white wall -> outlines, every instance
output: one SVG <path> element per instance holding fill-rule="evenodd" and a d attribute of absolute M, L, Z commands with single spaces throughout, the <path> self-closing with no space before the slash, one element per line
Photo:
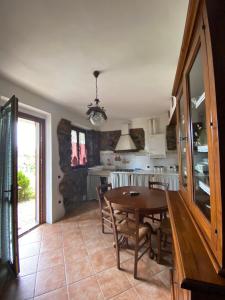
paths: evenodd
<path fill-rule="evenodd" d="M 58 175 L 62 175 L 59 165 L 58 138 L 57 140 L 57 127 L 61 117 L 71 121 L 75 125 L 85 128 L 90 128 L 89 123 L 86 119 L 79 116 L 75 113 L 66 109 L 64 107 L 54 103 L 28 91 L 0 77 L 0 96 L 9 98 L 15 94 L 20 103 L 20 110 L 28 112 L 32 110 L 32 114 L 45 118 L 47 127 L 46 136 L 46 159 L 47 157 L 46 175 L 47 179 L 46 183 L 47 196 L 46 203 L 47 222 L 52 223 L 61 218 L 64 214 L 64 210 L 63 201 L 60 205 L 58 202 L 60 196 L 58 190 Z"/>

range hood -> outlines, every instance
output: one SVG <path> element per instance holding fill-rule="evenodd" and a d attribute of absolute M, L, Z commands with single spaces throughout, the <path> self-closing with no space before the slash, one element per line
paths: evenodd
<path fill-rule="evenodd" d="M 116 147 L 115 150 L 117 152 L 126 152 L 137 151 L 137 149 L 129 133 L 129 124 L 123 124 L 121 129 L 121 133 L 122 132 Z"/>

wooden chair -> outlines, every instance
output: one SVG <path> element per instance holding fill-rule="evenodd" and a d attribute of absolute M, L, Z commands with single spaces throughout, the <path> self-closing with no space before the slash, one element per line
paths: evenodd
<path fill-rule="evenodd" d="M 110 184 L 105 184 L 102 186 L 98 186 L 96 187 L 97 197 L 98 197 L 100 213 L 102 226 L 102 233 L 113 233 L 112 219 L 111 217 L 110 210 L 105 200 L 104 199 L 104 194 L 107 190 L 111 190 L 112 189 L 112 185 Z M 127 215 L 127 213 L 123 212 L 120 211 L 120 207 L 121 206 L 117 205 L 117 210 L 116 208 L 115 213 L 117 217 L 117 222 L 121 222 Z M 105 226 L 109 231 L 110 232 L 105 232 Z"/>
<path fill-rule="evenodd" d="M 109 228 L 110 233 L 113 233 L 112 221 L 110 213 L 110 210 L 106 203 L 104 199 L 104 193 L 102 190 L 102 186 L 98 186 L 96 187 L 97 197 L 98 197 L 100 213 L 102 226 L 102 233 L 105 233 L 105 226 L 108 230 Z M 104 185 L 104 189 L 110 190 L 112 189 L 112 185 L 110 184 L 106 184 L 108 185 Z"/>
<path fill-rule="evenodd" d="M 157 263 L 160 263 L 161 258 L 162 246 L 163 245 L 165 249 L 165 247 L 168 242 L 168 237 L 172 237 L 170 222 L 169 218 L 168 218 L 166 213 L 162 213 L 164 214 L 160 214 L 160 218 L 158 219 L 153 215 L 149 218 L 152 218 L 153 222 L 156 220 L 156 221 L 160 221 L 160 225 L 159 226 L 156 230 L 157 238 L 157 251 L 158 249 L 157 256 Z M 167 183 L 157 182 L 153 182 L 149 181 L 149 188 L 152 189 L 164 190 L 167 193 L 169 186 Z M 171 252 L 164 249 L 163 251 L 169 252 Z"/>
<path fill-rule="evenodd" d="M 141 257 L 148 251 L 150 257 L 151 249 L 151 227 L 147 224 L 140 224 L 140 214 L 138 209 L 136 209 L 132 212 L 134 215 L 134 220 L 128 218 L 124 219 L 120 224 L 116 220 L 115 207 L 108 201 L 108 205 L 110 209 L 111 216 L 113 223 L 113 230 L 115 243 L 117 263 L 117 268 L 120 269 L 120 249 L 125 246 L 130 248 L 128 243 L 129 239 L 133 241 L 134 245 L 134 278 L 137 278 L 137 264 Z M 144 251 L 139 255 L 139 251 L 144 247 Z"/>
<path fill-rule="evenodd" d="M 167 183 L 157 182 L 149 181 L 149 189 L 163 190 L 166 191 L 168 190 L 169 186 Z M 147 217 L 151 219 L 153 222 L 154 224 L 154 221 L 157 221 L 161 223 L 163 219 L 163 217 L 166 217 L 166 214 L 164 213 L 160 213 L 159 218 L 155 217 L 155 215 L 151 214 L 153 215 L 148 215 Z"/>
<path fill-rule="evenodd" d="M 171 242 L 168 242 L 168 237 L 172 237 L 171 227 L 169 217 L 168 219 L 167 217 L 163 219 L 159 227 L 156 232 L 157 232 L 157 251 L 158 249 L 157 256 L 157 263 L 160 263 L 161 258 L 162 246 L 163 244 L 164 248 L 163 251 L 166 252 L 171 253 L 171 251 L 170 250 L 166 250 L 165 248 L 167 243 L 171 244 Z"/>

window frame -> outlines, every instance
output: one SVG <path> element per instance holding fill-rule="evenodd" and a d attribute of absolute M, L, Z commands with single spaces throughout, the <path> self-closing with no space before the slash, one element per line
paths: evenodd
<path fill-rule="evenodd" d="M 78 164 L 77 166 L 73 166 L 72 163 L 72 152 L 71 155 L 71 160 L 70 164 L 72 169 L 86 168 L 88 165 L 88 161 L 86 144 L 87 138 L 86 140 L 87 136 L 87 133 L 85 129 L 72 125 L 71 128 L 71 149 L 72 147 L 72 131 L 76 131 L 77 135 L 77 148 L 78 162 L 80 162 L 80 146 L 79 137 L 79 133 L 83 133 L 85 136 L 85 141 L 86 157 L 86 164 L 84 165 Z"/>

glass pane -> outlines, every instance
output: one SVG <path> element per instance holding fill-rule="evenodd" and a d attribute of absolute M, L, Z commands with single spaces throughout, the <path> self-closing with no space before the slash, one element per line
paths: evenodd
<path fill-rule="evenodd" d="M 38 190 L 39 186 L 39 135 L 40 137 L 39 123 L 34 121 L 23 118 L 19 118 L 18 121 L 17 133 L 18 169 L 18 235 L 22 234 L 38 224 L 39 222 L 39 210 L 37 209 L 39 204 L 38 198 L 39 192 Z M 29 143 L 26 141 L 29 135 Z"/>
<path fill-rule="evenodd" d="M 72 149 L 71 162 L 71 166 L 77 166 L 78 164 L 78 155 L 77 140 L 77 132 L 74 130 L 72 130 L 71 133 L 71 141 Z"/>
<path fill-rule="evenodd" d="M 182 95 L 179 102 L 179 129 L 180 145 L 181 163 L 181 176 L 182 184 L 183 186 L 187 186 L 187 170 L 186 151 L 186 142 L 187 144 L 186 135 L 185 124 L 184 105 L 184 99 L 183 95 Z"/>
<path fill-rule="evenodd" d="M 17 258 L 18 248 L 17 240 L 18 242 L 17 227 L 17 218 L 14 217 L 14 211 L 17 215 L 17 173 L 16 136 L 16 127 L 18 111 L 18 99 L 14 96 L 0 109 L 0 186 L 0 269 L 2 268 L 3 272 L 1 278 L 1 282 L 4 282 L 10 274 L 1 266 L 5 265 L 12 266 L 15 273 L 18 274 L 18 256 Z"/>
<path fill-rule="evenodd" d="M 206 125 L 206 117 L 205 96 L 203 76 L 202 60 L 201 59 L 200 52 L 199 50 L 189 74 L 190 109 L 191 119 L 192 141 L 193 169 L 194 197 L 194 201 L 209 221 L 210 221 L 210 191 L 209 180 L 208 157 L 208 147 Z"/>
<path fill-rule="evenodd" d="M 86 165 L 87 161 L 86 152 L 85 137 L 85 134 L 83 132 L 79 132 L 79 164 L 82 165 Z"/>

